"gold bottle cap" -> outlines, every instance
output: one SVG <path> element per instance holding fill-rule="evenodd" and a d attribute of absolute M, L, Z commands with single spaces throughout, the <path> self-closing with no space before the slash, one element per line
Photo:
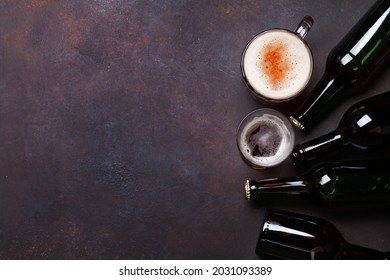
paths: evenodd
<path fill-rule="evenodd" d="M 302 130 L 305 130 L 305 128 L 303 124 L 298 121 L 298 120 L 291 116 L 289 118 L 293 125 Z"/>
<path fill-rule="evenodd" d="M 245 198 L 248 200 L 250 200 L 250 189 L 249 180 L 246 180 L 245 185 Z"/>

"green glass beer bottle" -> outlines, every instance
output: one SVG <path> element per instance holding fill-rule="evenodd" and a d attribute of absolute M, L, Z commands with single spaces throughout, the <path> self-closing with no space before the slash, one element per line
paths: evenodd
<path fill-rule="evenodd" d="M 389 165 L 390 159 L 381 159 L 379 160 L 370 160 L 328 163 L 324 163 L 317 165 L 311 169 L 305 174 L 298 176 L 281 178 L 267 179 L 258 181 L 254 180 L 247 180 L 245 184 L 245 195 L 248 200 L 261 201 L 274 201 L 278 199 L 286 199 L 299 198 L 308 199 L 322 206 L 339 206 L 352 205 L 357 202 L 361 204 L 362 202 L 373 203 L 383 202 L 383 204 L 390 202 L 390 178 Z"/>
<path fill-rule="evenodd" d="M 295 165 L 301 165 L 309 163 L 310 161 L 318 159 L 327 154 L 331 154 L 343 149 L 348 152 L 348 149 L 360 152 L 367 152 L 381 150 L 385 150 L 390 144 L 390 112 L 389 108 L 390 100 L 390 91 L 363 100 L 350 107 L 344 114 L 337 128 L 333 131 L 303 143 L 295 145 L 290 156 Z"/>
<path fill-rule="evenodd" d="M 350 93 L 362 91 L 371 81 L 375 77 L 378 70 L 385 66 L 390 56 L 390 1 L 386 0 L 381 0 L 376 2 L 373 6 L 363 17 L 329 54 L 327 61 L 324 75 L 312 91 L 310 95 L 300 107 L 294 115 L 290 116 L 291 122 L 297 127 L 303 130 L 307 130 L 314 126 L 318 121 L 326 113 L 335 106 L 336 102 Z"/>

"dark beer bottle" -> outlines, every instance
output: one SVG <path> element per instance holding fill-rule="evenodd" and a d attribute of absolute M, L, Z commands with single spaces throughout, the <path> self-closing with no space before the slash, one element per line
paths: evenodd
<path fill-rule="evenodd" d="M 389 159 L 325 163 L 320 164 L 312 168 L 305 174 L 299 176 L 269 179 L 259 181 L 251 180 L 247 180 L 245 186 L 245 195 L 248 200 L 263 201 L 282 199 L 301 198 L 310 200 L 318 203 L 322 206 L 344 206 L 356 202 L 373 202 L 377 203 L 381 201 L 385 203 L 390 202 L 390 174 Z"/>
<path fill-rule="evenodd" d="M 362 150 L 366 151 L 376 149 L 390 144 L 390 91 L 363 100 L 357 103 L 347 110 L 343 116 L 338 126 L 334 131 L 302 144 L 296 145 L 290 155 L 295 164 L 302 164 L 314 159 L 321 157 L 322 155 L 336 151 L 342 147 L 350 147 L 356 150 Z"/>
<path fill-rule="evenodd" d="M 363 247 L 348 243 L 336 227 L 326 220 L 316 217 L 279 210 L 267 210 L 257 245 L 256 250 L 256 254 L 271 256 L 276 258 L 293 260 L 316 259 L 330 260 L 335 259 L 363 260 L 388 259 L 390 256 L 390 252 L 383 252 Z"/>
<path fill-rule="evenodd" d="M 335 103 L 338 99 L 345 96 L 344 92 L 355 92 L 360 91 L 374 78 L 376 71 L 386 64 L 390 55 L 390 1 L 386 0 L 381 0 L 377 2 L 330 53 L 328 57 L 324 75 L 315 87 L 308 98 L 290 119 L 295 126 L 301 129 L 306 130 L 313 126 L 324 113 L 334 107 Z"/>

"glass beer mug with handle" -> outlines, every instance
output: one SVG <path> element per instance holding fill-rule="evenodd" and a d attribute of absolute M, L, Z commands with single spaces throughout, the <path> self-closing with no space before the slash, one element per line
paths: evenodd
<path fill-rule="evenodd" d="M 294 32 L 286 29 L 278 28 L 269 29 L 258 34 L 251 39 L 247 44 L 243 52 L 241 62 L 241 70 L 244 81 L 250 91 L 256 99 L 265 103 L 277 103 L 289 100 L 295 97 L 302 92 L 309 82 L 312 73 L 313 65 L 313 60 L 311 51 L 308 45 L 304 39 L 314 23 L 311 16 L 305 16 L 301 21 Z"/>

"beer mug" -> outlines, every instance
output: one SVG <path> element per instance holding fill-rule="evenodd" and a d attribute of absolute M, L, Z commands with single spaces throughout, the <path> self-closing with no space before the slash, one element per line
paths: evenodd
<path fill-rule="evenodd" d="M 311 51 L 308 45 L 304 39 L 313 24 L 313 19 L 307 16 L 302 19 L 295 32 L 284 29 L 271 29 L 263 32 L 255 36 L 246 46 L 243 52 L 241 62 L 241 69 L 243 78 L 247 86 L 256 98 L 267 103 L 275 103 L 289 100 L 295 97 L 301 93 L 307 85 L 311 77 L 313 66 L 313 60 Z"/>

